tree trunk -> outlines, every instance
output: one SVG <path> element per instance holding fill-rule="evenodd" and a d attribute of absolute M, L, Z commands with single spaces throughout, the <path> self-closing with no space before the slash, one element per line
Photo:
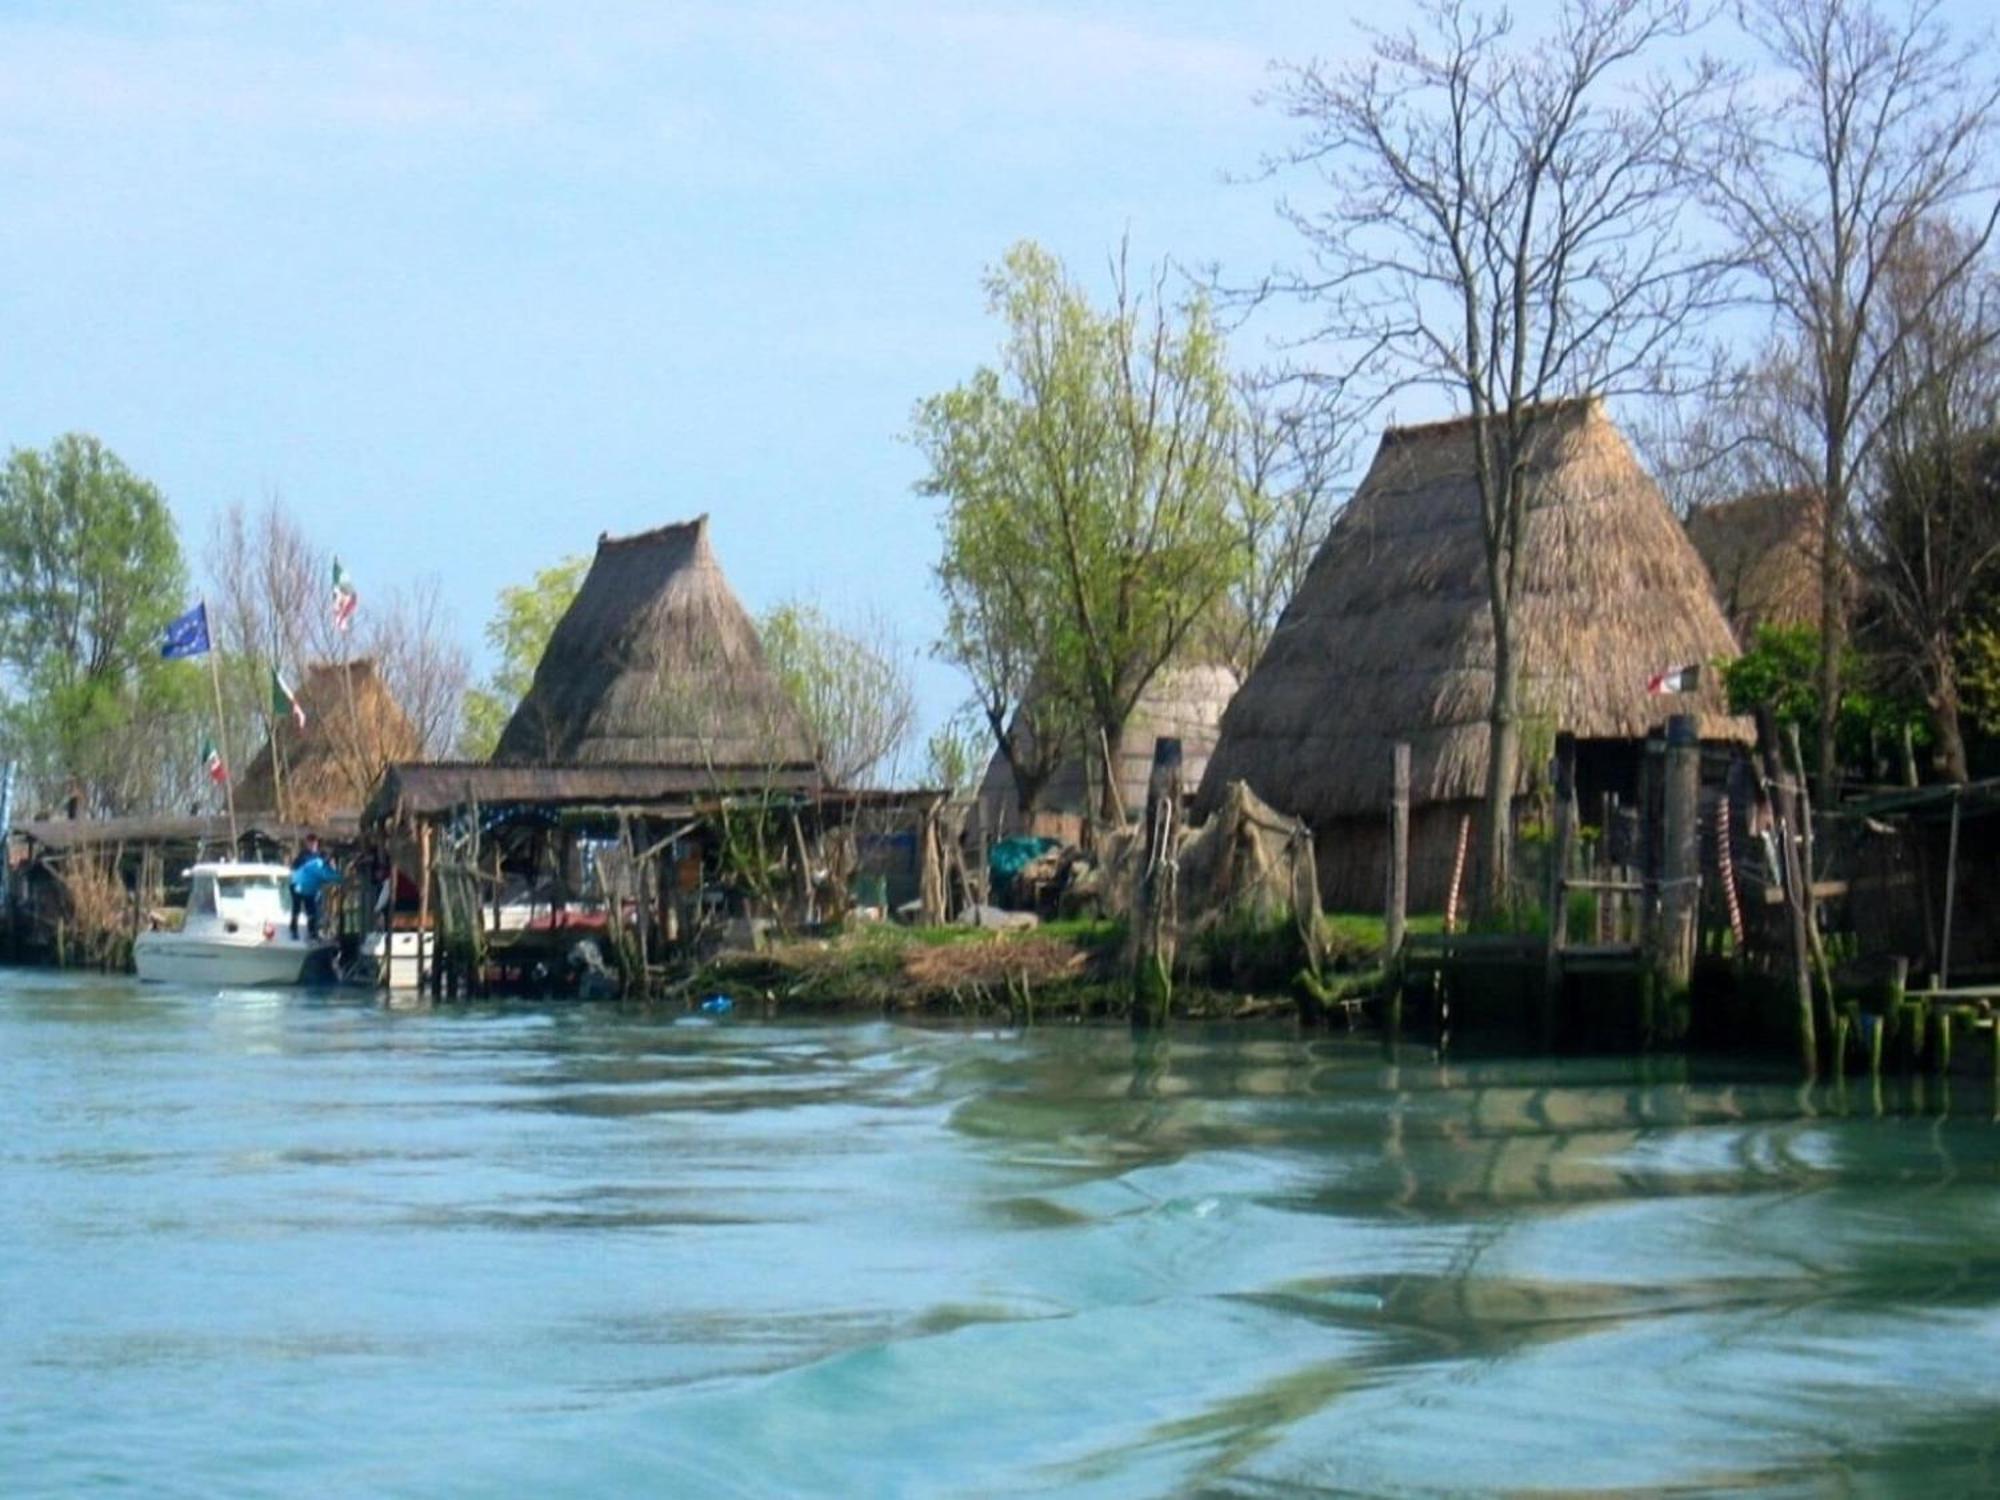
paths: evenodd
<path fill-rule="evenodd" d="M 1102 752 L 1105 760 L 1101 800 L 1100 817 L 1107 827 L 1117 828 L 1125 825 L 1130 815 L 1124 804 L 1119 781 L 1125 725 L 1122 720 L 1114 725 L 1108 722 L 1100 725 Z"/>
<path fill-rule="evenodd" d="M 1970 779 L 1960 717 L 1960 699 L 1955 666 L 1947 647 L 1932 663 L 1932 688 L 1928 696 L 1931 721 L 1937 738 L 1938 756 L 1948 781 L 1962 785 Z"/>
<path fill-rule="evenodd" d="M 1513 637 L 1511 610 L 1495 610 L 1494 698 L 1489 718 L 1490 739 L 1476 904 L 1478 914 L 1489 919 L 1503 910 L 1507 901 L 1511 863 L 1511 813 L 1519 760 L 1519 727 L 1516 709 L 1519 683 L 1519 665 Z"/>
<path fill-rule="evenodd" d="M 1820 716 L 1818 735 L 1815 797 L 1820 808 L 1830 811 L 1837 807 L 1839 770 L 1837 738 L 1841 691 L 1841 657 L 1845 639 L 1845 598 L 1841 560 L 1841 526 L 1846 510 L 1846 490 L 1840 480 L 1838 461 L 1829 459 L 1822 497 L 1823 510 L 1820 567 L 1821 605 Z"/>

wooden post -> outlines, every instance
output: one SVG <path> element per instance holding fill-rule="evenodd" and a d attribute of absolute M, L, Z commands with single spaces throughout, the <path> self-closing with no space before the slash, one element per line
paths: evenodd
<path fill-rule="evenodd" d="M 1949 984 L 1958 864 L 1958 855 L 1962 802 L 1962 787 L 1954 787 L 1947 854 L 1947 866 L 1942 931 L 1938 965 L 1937 989 L 1949 988 Z"/>
<path fill-rule="evenodd" d="M 1670 994 L 1685 990 L 1691 980 L 1700 874 L 1699 843 L 1699 803 L 1700 755 L 1696 721 L 1691 715 L 1679 714 L 1669 719 L 1664 766 L 1660 916 L 1657 929 L 1659 969 Z"/>
<path fill-rule="evenodd" d="M 420 992 L 428 985 L 434 997 L 439 994 L 439 989 L 434 971 L 434 948 L 430 935 L 432 861 L 431 857 L 432 825 L 427 821 L 419 824 L 419 906 L 416 944 L 417 986 Z"/>
<path fill-rule="evenodd" d="M 385 869 L 386 895 L 378 889 L 375 899 L 380 908 L 378 913 L 382 938 L 382 953 L 377 975 L 377 988 L 386 993 L 392 988 L 392 970 L 394 959 L 394 914 L 397 885 L 397 870 L 392 847 L 386 832 L 382 840 L 382 862 Z"/>
<path fill-rule="evenodd" d="M 1732 799 L 1739 780 L 1737 773 L 1741 763 L 1732 757 L 1731 773 L 1718 802 L 1715 822 L 1718 866 L 1735 956 L 1742 957 L 1746 939 L 1746 928 L 1736 876 L 1733 847 L 1733 828 Z"/>
<path fill-rule="evenodd" d="M 1557 736 L 1553 770 L 1554 822 L 1549 845 L 1545 884 L 1547 920 L 1544 981 L 1540 1017 L 1541 1044 L 1544 1051 L 1554 1050 L 1563 981 L 1564 954 L 1568 936 L 1568 881 L 1571 873 L 1577 822 L 1576 783 L 1576 737 L 1564 731 Z"/>
<path fill-rule="evenodd" d="M 1455 854 L 1444 919 L 1444 928 L 1447 934 L 1456 932 L 1463 880 L 1467 862 L 1472 824 L 1471 814 L 1462 814 L 1460 821 Z"/>
<path fill-rule="evenodd" d="M 1781 871 L 1789 920 L 1797 1012 L 1797 1026 L 1801 1065 L 1807 1081 L 1817 1076 L 1817 1054 L 1806 908 L 1811 896 L 1803 887 L 1796 837 L 1796 800 L 1781 763 L 1775 721 L 1768 707 L 1757 709 L 1758 743 L 1767 785 L 1775 804 Z"/>
<path fill-rule="evenodd" d="M 1177 864 L 1176 825 L 1179 809 L 1182 744 L 1179 738 L 1161 737 L 1156 740 L 1148 790 L 1142 865 L 1136 893 L 1133 927 L 1134 966 L 1132 1024 L 1137 1030 L 1165 1022 L 1171 1003 L 1173 966 L 1176 953 Z"/>
<path fill-rule="evenodd" d="M 1384 968 L 1392 974 L 1400 958 L 1406 930 L 1408 890 L 1408 847 L 1411 774 L 1411 746 L 1399 741 L 1393 746 L 1392 769 L 1392 795 L 1389 813 L 1389 857 L 1387 899 L 1385 917 Z"/>

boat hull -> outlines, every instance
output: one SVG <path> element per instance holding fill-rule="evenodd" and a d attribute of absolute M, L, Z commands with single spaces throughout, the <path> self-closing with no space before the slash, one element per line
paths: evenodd
<path fill-rule="evenodd" d="M 297 942 L 284 938 L 261 940 L 191 937 L 177 933 L 145 933 L 134 944 L 134 960 L 139 979 L 146 982 L 179 984 L 198 988 L 291 986 L 302 982 L 315 962 L 324 967 L 335 946 L 329 942 Z"/>

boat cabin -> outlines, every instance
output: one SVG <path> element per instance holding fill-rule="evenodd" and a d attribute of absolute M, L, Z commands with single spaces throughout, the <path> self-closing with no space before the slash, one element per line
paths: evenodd
<path fill-rule="evenodd" d="M 292 904 L 289 870 L 282 866 L 233 864 L 196 865 L 191 871 L 185 930 L 218 926 L 225 933 L 256 930 L 289 923 Z"/>

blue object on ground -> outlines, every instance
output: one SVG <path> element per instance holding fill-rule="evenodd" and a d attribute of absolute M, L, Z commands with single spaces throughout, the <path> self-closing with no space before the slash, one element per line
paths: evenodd
<path fill-rule="evenodd" d="M 725 995 L 718 994 L 709 996 L 701 1001 L 698 1008 L 702 1013 L 715 1015 L 726 1014 L 733 1010 L 733 1000 Z"/>
<path fill-rule="evenodd" d="M 1058 841 L 1051 838 L 1031 836 L 1019 836 L 998 840 L 989 851 L 989 873 L 995 890 L 1009 887 L 1021 870 L 1044 854 L 1059 847 Z"/>

